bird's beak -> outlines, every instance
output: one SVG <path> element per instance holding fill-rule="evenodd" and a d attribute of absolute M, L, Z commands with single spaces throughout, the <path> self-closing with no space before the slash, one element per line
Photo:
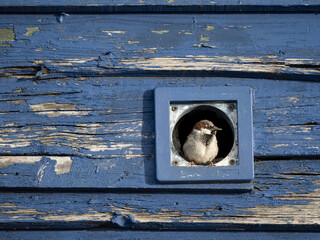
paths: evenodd
<path fill-rule="evenodd" d="M 223 130 L 224 129 L 214 126 L 212 130 L 216 130 L 215 131 L 219 130 Z"/>

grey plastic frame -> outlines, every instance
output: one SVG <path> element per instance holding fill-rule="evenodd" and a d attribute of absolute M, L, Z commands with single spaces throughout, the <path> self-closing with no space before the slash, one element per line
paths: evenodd
<path fill-rule="evenodd" d="M 228 86 L 226 87 L 188 87 L 166 88 L 156 88 L 154 93 L 155 97 L 155 126 L 156 148 L 156 177 L 158 181 L 163 182 L 217 182 L 250 182 L 254 177 L 253 142 L 253 129 L 252 102 L 253 92 L 251 88 L 243 86 L 239 87 Z M 214 102 L 237 101 L 238 115 L 238 144 L 239 154 L 238 165 L 226 166 L 205 166 L 193 167 L 177 166 L 171 165 L 171 154 L 170 147 L 172 140 L 170 132 L 170 102 L 187 102 L 193 102 L 210 101 Z"/>

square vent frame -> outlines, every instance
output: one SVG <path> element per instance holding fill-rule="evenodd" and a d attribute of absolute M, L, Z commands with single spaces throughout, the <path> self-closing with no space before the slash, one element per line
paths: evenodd
<path fill-rule="evenodd" d="M 155 89 L 155 127 L 156 149 L 156 178 L 159 182 L 168 183 L 186 183 L 205 182 L 209 183 L 220 182 L 250 182 L 254 177 L 253 144 L 253 129 L 252 102 L 253 92 L 250 87 L 243 86 L 235 87 L 230 85 L 225 87 L 179 87 L 175 88 L 161 87 Z M 183 156 L 179 156 L 179 151 L 173 142 L 173 132 L 174 126 L 180 119 L 194 108 L 201 106 L 206 106 L 214 108 L 224 113 L 225 118 L 230 118 L 230 113 L 226 112 L 230 103 L 235 106 L 236 114 L 235 119 L 230 121 L 233 128 L 234 136 L 234 142 L 231 150 L 229 154 L 223 158 L 224 164 L 215 163 L 215 166 L 191 165 L 184 161 Z M 181 115 L 176 116 L 175 112 L 183 105 L 186 111 L 181 111 Z M 231 152 L 232 157 L 228 156 Z M 229 157 L 228 161 L 224 160 Z M 187 108 L 190 104 L 190 109 Z"/>

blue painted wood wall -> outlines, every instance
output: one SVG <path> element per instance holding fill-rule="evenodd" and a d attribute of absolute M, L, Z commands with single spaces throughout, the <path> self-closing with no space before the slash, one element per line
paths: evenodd
<path fill-rule="evenodd" d="M 245 239 L 319 239 L 320 223 L 320 82 L 320 1 L 285 0 L 277 1 L 263 0 L 183 1 L 179 0 L 113 1 L 88 0 L 84 1 L 37 1 L 3 0 L 0 5 L 0 239 L 32 239 L 36 237 L 54 239 L 111 239 L 174 239 Z M 154 101 L 153 92 L 156 87 L 181 87 L 185 86 L 250 86 L 254 91 L 253 115 L 255 171 L 254 188 L 252 192 L 227 192 L 222 189 L 236 190 L 238 184 L 159 184 L 155 178 Z"/>

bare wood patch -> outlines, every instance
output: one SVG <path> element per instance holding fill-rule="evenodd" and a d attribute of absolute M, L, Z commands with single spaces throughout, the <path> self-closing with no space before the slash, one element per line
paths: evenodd
<path fill-rule="evenodd" d="M 0 168 L 8 167 L 13 165 L 16 164 L 34 164 L 41 161 L 43 158 L 43 156 L 0 156 Z M 73 162 L 71 158 L 71 157 L 52 156 L 47 158 L 56 161 L 55 166 L 55 172 L 57 175 L 62 174 L 69 173 L 71 168 L 72 162 Z"/>

